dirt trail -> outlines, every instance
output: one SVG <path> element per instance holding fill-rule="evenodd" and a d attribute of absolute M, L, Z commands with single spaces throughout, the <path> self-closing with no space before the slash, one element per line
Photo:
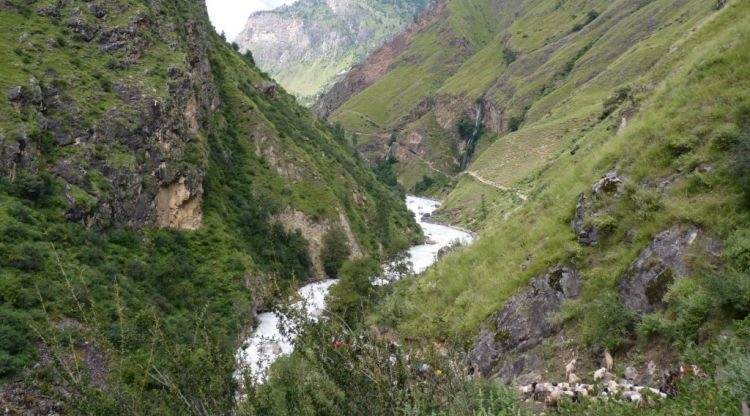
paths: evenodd
<path fill-rule="evenodd" d="M 464 171 L 469 175 L 476 180 L 484 184 L 505 192 L 515 192 L 518 197 L 524 201 L 525 201 L 529 198 L 524 194 L 519 191 L 519 190 L 507 187 L 496 183 L 480 176 L 477 172 L 473 171 Z"/>

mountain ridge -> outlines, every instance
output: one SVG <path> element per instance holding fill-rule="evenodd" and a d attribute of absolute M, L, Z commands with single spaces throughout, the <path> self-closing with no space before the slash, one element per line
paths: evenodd
<path fill-rule="evenodd" d="M 305 104 L 311 105 L 320 93 L 373 50 L 409 26 L 412 22 L 427 6 L 427 0 L 406 0 L 392 1 L 372 0 L 365 2 L 304 0 L 275 10 L 258 12 L 250 16 L 244 29 L 235 40 L 242 52 L 250 50 L 261 68 L 267 71 Z"/>

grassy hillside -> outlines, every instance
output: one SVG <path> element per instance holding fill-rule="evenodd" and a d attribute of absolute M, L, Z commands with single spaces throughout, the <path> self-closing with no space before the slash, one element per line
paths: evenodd
<path fill-rule="evenodd" d="M 426 336 L 444 340 L 472 340 L 481 325 L 512 295 L 525 286 L 529 279 L 557 264 L 575 264 L 583 274 L 583 296 L 566 304 L 560 315 L 568 338 L 567 345 L 549 345 L 546 357 L 572 348 L 587 356 L 586 350 L 609 339 L 605 346 L 621 354 L 623 360 L 634 359 L 634 354 L 668 346 L 684 353 L 695 343 L 702 346 L 749 313 L 748 271 L 742 264 L 747 251 L 748 210 L 745 149 L 750 141 L 748 65 L 750 33 L 744 23 L 750 10 L 745 2 L 732 2 L 672 45 L 658 63 L 629 85 L 633 95 L 600 118 L 590 118 L 583 129 L 561 129 L 565 120 L 558 122 L 560 148 L 540 158 L 544 163 L 538 168 L 502 167 L 509 155 L 495 149 L 512 140 L 508 137 L 497 140 L 472 168 L 485 176 L 520 188 L 528 197 L 527 201 L 464 177 L 449 198 L 448 208 L 467 207 L 463 213 L 481 225 L 480 237 L 474 245 L 449 256 L 418 280 L 402 282 L 379 313 L 381 322 L 393 323 L 404 336 Z M 629 316 L 619 303 L 617 291 L 628 267 L 657 234 L 675 226 L 693 226 L 722 243 L 721 260 L 718 264 L 705 253 L 695 252 L 691 258 L 691 274 L 671 285 L 666 294 L 666 311 Z M 597 202 L 606 222 L 604 236 L 596 246 L 579 244 L 571 224 L 579 194 L 590 192 L 591 186 L 613 169 L 625 180 L 622 193 Z M 522 138 L 543 137 L 544 123 L 525 126 L 512 136 L 520 143 Z M 601 115 L 604 97 L 575 96 L 569 100 L 583 104 L 589 100 Z M 524 164 L 530 151 L 519 148 L 514 160 Z M 627 114 L 627 127 L 620 128 Z"/>
<path fill-rule="evenodd" d="M 484 179 L 508 187 L 540 166 L 563 146 L 562 137 L 569 131 L 583 131 L 599 115 L 601 102 L 621 87 L 635 82 L 668 54 L 670 48 L 715 12 L 715 3 L 698 1 L 675 4 L 665 1 L 639 2 L 612 2 L 583 0 L 514 2 L 480 0 L 469 2 L 448 2 L 441 18 L 415 35 L 403 53 L 394 60 L 388 73 L 364 91 L 354 95 L 330 116 L 330 120 L 341 123 L 346 130 L 369 133 L 396 132 L 400 140 L 418 128 L 412 122 L 428 113 L 435 113 L 442 119 L 438 130 L 451 139 L 444 146 L 457 145 L 456 160 L 460 160 L 465 139 L 460 136 L 458 126 L 461 115 L 474 116 L 479 103 L 483 104 L 482 124 L 486 127 L 471 158 L 475 163 L 471 170 L 482 170 Z M 418 162 L 408 160 L 403 163 L 401 181 L 408 189 L 414 186 L 413 178 L 423 173 Z M 663 74 L 654 73 L 653 82 L 659 82 Z M 535 129 L 515 133 L 521 126 Z"/>
<path fill-rule="evenodd" d="M 494 167 L 509 159 L 506 154 L 489 152 L 504 139 L 515 138 L 514 167 L 495 177 L 476 162 L 467 174 L 459 175 L 442 217 L 460 219 L 479 230 L 477 242 L 449 253 L 424 273 L 381 288 L 369 285 L 366 262 L 347 269 L 341 284 L 331 294 L 328 322 L 308 326 L 295 353 L 275 363 L 269 383 L 254 388 L 241 409 L 249 414 L 414 414 L 447 415 L 484 414 L 519 415 L 545 412 L 574 415 L 740 415 L 750 384 L 750 262 L 750 208 L 747 151 L 750 141 L 750 6 L 747 2 L 731 2 L 675 41 L 661 59 L 626 85 L 584 108 L 591 116 L 576 121 L 578 106 L 564 112 L 553 106 L 546 120 L 524 124 L 514 133 L 485 148 L 479 159 Z M 611 371 L 613 380 L 635 370 L 638 384 L 664 388 L 671 396 L 665 399 L 645 397 L 633 404 L 610 392 L 605 400 L 589 400 L 583 395 L 540 403 L 530 393 L 523 396 L 498 380 L 521 383 L 566 381 L 566 365 L 575 358 L 574 373 L 585 383 L 595 383 L 594 370 L 609 367 L 607 353 L 614 355 Z M 644 272 L 655 278 L 642 290 L 652 309 L 634 307 L 632 294 Z M 579 277 L 580 293 L 560 300 L 570 273 Z M 546 150 L 522 143 L 539 137 L 559 143 Z M 497 356 L 476 354 L 487 342 L 501 351 Z M 533 329 L 548 325 L 555 330 L 534 340 Z M 701 371 L 680 375 L 680 364 L 696 365 Z M 543 307 L 560 302 L 544 314 Z M 596 243 L 589 239 L 596 230 Z"/>
<path fill-rule="evenodd" d="M 367 285 L 368 263 L 353 264 L 331 296 L 328 323 L 309 326 L 296 353 L 276 363 L 269 384 L 255 387 L 242 409 L 250 414 L 324 414 L 331 413 L 456 415 L 471 414 L 537 414 L 544 410 L 564 414 L 617 415 L 669 415 L 740 414 L 750 386 L 748 328 L 750 321 L 750 215 L 747 150 L 750 143 L 750 32 L 746 24 L 750 6 L 745 2 L 729 2 L 666 47 L 667 52 L 622 88 L 595 99 L 573 92 L 570 101 L 591 104 L 562 111 L 565 101 L 533 123 L 534 105 L 528 109 L 529 121 L 505 139 L 514 143 L 513 166 L 501 177 L 488 170 L 509 160 L 505 152 L 490 153 L 504 138 L 487 147 L 468 174 L 459 175 L 442 216 L 462 220 L 480 231 L 475 244 L 451 252 L 420 276 L 406 278 L 386 288 Z M 497 379 L 520 383 L 565 381 L 566 365 L 575 357 L 574 372 L 586 383 L 594 383 L 593 370 L 611 366 L 612 379 L 636 371 L 638 383 L 666 389 L 669 399 L 644 398 L 633 404 L 612 393 L 604 400 L 588 400 L 584 395 L 539 403 L 532 395 L 522 396 L 503 386 Z M 646 307 L 635 305 L 633 295 L 645 274 L 654 279 L 642 288 Z M 539 137 L 549 140 L 548 149 L 522 143 Z M 563 296 L 572 280 L 577 278 L 581 293 Z M 680 364 L 695 365 L 701 371 L 680 375 Z M 536 338 L 533 331 L 544 326 L 553 330 Z M 488 343 L 500 353 L 478 354 Z M 550 36 L 539 23 L 536 38 Z M 547 2 L 549 8 L 566 2 Z"/>
<path fill-rule="evenodd" d="M 211 30 L 203 3 L 118 1 L 104 4 L 0 1 L 0 55 L 4 62 L 0 84 L 0 258 L 0 401 L 10 414 L 51 413 L 84 414 L 228 414 L 235 407 L 234 352 L 253 323 L 256 308 L 264 308 L 305 280 L 316 278 L 313 233 L 343 226 L 350 244 L 363 256 L 384 259 L 411 243 L 419 234 L 398 190 L 386 187 L 334 133 Z"/>

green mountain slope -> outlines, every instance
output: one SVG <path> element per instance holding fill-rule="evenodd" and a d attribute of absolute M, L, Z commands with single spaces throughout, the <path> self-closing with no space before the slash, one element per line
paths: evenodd
<path fill-rule="evenodd" d="M 328 404 L 313 386 L 323 385 L 328 392 L 346 392 L 346 401 L 330 403 L 330 408 L 367 413 L 482 414 L 536 414 L 542 411 L 591 415 L 661 414 L 741 414 L 749 386 L 750 340 L 750 214 L 747 153 L 750 141 L 750 5 L 746 2 L 620 2 L 532 1 L 519 2 L 448 2 L 425 27 L 409 37 L 401 53 L 378 62 L 389 68 L 332 110 L 325 97 L 318 109 L 355 133 L 363 151 L 375 153 L 381 169 L 396 169 L 402 182 L 412 181 L 428 192 L 447 190 L 445 205 L 435 217 L 477 230 L 476 243 L 447 253 L 423 275 L 404 279 L 385 289 L 371 288 L 334 293 L 332 314 L 352 320 L 315 329 L 304 350 L 277 365 L 278 377 L 255 397 L 258 404 L 269 404 L 273 393 L 306 397 L 297 403 Z M 663 389 L 669 399 L 642 398 L 633 403 L 609 391 L 606 401 L 552 396 L 543 382 L 597 383 L 597 369 L 616 384 L 619 379 Z M 458 174 L 462 145 L 476 131 L 482 132 L 467 172 Z M 370 308 L 358 321 L 335 307 L 358 298 Z M 315 338 L 343 339 L 346 347 L 315 347 Z M 300 385 L 288 385 L 301 367 L 308 376 Z M 503 384 L 524 385 L 533 392 L 504 391 Z M 487 34 L 487 18 L 494 18 L 498 29 Z M 441 169 L 453 184 L 436 180 Z M 433 176 L 433 188 L 419 177 L 423 175 Z M 447 158 L 439 149 L 453 149 Z"/>
<path fill-rule="evenodd" d="M 245 28 L 238 36 L 236 41 L 242 52 L 248 50 L 252 52 L 260 68 L 266 71 L 304 104 L 310 105 L 348 70 L 381 45 L 406 29 L 428 4 L 426 0 L 409 0 L 387 1 L 380 0 L 358 1 L 320 1 L 304 0 L 274 10 L 256 13 L 249 17 Z"/>
<path fill-rule="evenodd" d="M 715 11 L 715 4 L 703 2 L 673 4 L 659 1 L 646 2 L 548 1 L 511 2 L 478 0 L 469 2 L 446 2 L 439 18 L 413 36 L 403 51 L 389 62 L 389 71 L 362 90 L 356 90 L 340 105 L 330 111 L 330 120 L 373 141 L 381 135 L 396 133 L 398 141 L 390 148 L 405 155 L 398 169 L 402 181 L 409 189 L 424 175 L 446 179 L 458 179 L 463 159 L 477 160 L 476 166 L 493 170 L 486 179 L 508 187 L 537 167 L 560 148 L 560 131 L 583 128 L 589 118 L 597 117 L 600 103 L 618 88 L 636 80 L 666 55 L 671 46 Z M 459 126 L 464 118 L 473 122 L 478 115 L 483 133 L 469 143 L 470 134 L 461 134 Z M 442 148 L 454 149 L 447 153 L 419 140 L 426 136 L 441 137 Z M 511 134 L 522 126 L 537 128 L 530 141 L 523 133 Z M 490 146 L 492 155 L 483 160 L 481 154 Z"/>
<path fill-rule="evenodd" d="M 582 372 L 595 370 L 597 348 L 608 348 L 623 365 L 635 365 L 642 375 L 649 360 L 663 367 L 676 366 L 679 355 L 710 351 L 720 333 L 730 338 L 736 322 L 746 319 L 750 310 L 750 281 L 744 259 L 748 251 L 747 147 L 750 142 L 749 32 L 746 23 L 750 10 L 746 2 L 730 2 L 669 46 L 666 53 L 623 92 L 584 107 L 589 95 L 571 97 L 586 111 L 597 111 L 597 116 L 584 119 L 582 128 L 563 128 L 568 118 L 554 119 L 568 103 L 547 109 L 549 121 L 531 123 L 491 145 L 471 167 L 481 177 L 501 182 L 512 174 L 519 192 L 508 192 L 464 175 L 448 198 L 447 210 L 480 227 L 480 237 L 475 244 L 449 256 L 419 279 L 402 283 L 376 313 L 382 323 L 396 326 L 402 336 L 411 338 L 423 336 L 468 346 L 483 375 L 510 379 L 535 373 L 545 379 L 564 379 L 562 360 L 573 355 L 586 363 Z M 502 318 L 499 314 L 506 302 L 524 291 L 532 278 L 556 273 L 560 267 L 569 267 L 580 274 L 581 292 L 544 316 L 556 324 L 554 332 L 537 340 L 517 339 L 514 323 L 526 313 L 522 308 Z M 530 140 L 555 127 L 561 143 L 544 158 L 542 167 L 506 168 L 507 151 L 493 152 L 497 146 L 517 146 L 510 140 Z M 702 405 L 738 409 L 734 403 L 709 402 Z M 531 146 L 516 159 L 527 164 Z M 506 353 L 486 356 L 488 347 Z M 705 365 L 723 365 L 706 357 Z M 519 353 L 516 342 L 525 345 Z M 539 305 L 526 304 L 532 311 Z"/>
<path fill-rule="evenodd" d="M 352 255 L 384 259 L 409 245 L 420 234 L 398 191 L 385 187 L 326 124 L 320 122 L 211 30 L 204 4 L 169 0 L 153 2 L 0 2 L 0 92 L 0 316 L 0 339 L 0 398 L 7 413 L 58 412 L 77 414 L 148 414 L 229 413 L 234 405 L 234 352 L 253 321 L 256 308 L 264 308 L 302 281 L 323 277 L 323 239 L 330 230 L 342 230 Z"/>

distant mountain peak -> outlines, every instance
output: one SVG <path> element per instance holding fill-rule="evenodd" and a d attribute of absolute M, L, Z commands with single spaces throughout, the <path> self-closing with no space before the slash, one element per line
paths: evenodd
<path fill-rule="evenodd" d="M 345 0 L 301 0 L 295 3 L 272 10 L 255 13 L 249 17 L 245 28 L 236 39 L 242 52 L 251 50 L 259 67 L 275 78 L 304 104 L 310 104 L 353 66 L 363 60 L 368 54 L 408 28 L 429 4 L 429 0 L 367 0 L 363 1 Z"/>

